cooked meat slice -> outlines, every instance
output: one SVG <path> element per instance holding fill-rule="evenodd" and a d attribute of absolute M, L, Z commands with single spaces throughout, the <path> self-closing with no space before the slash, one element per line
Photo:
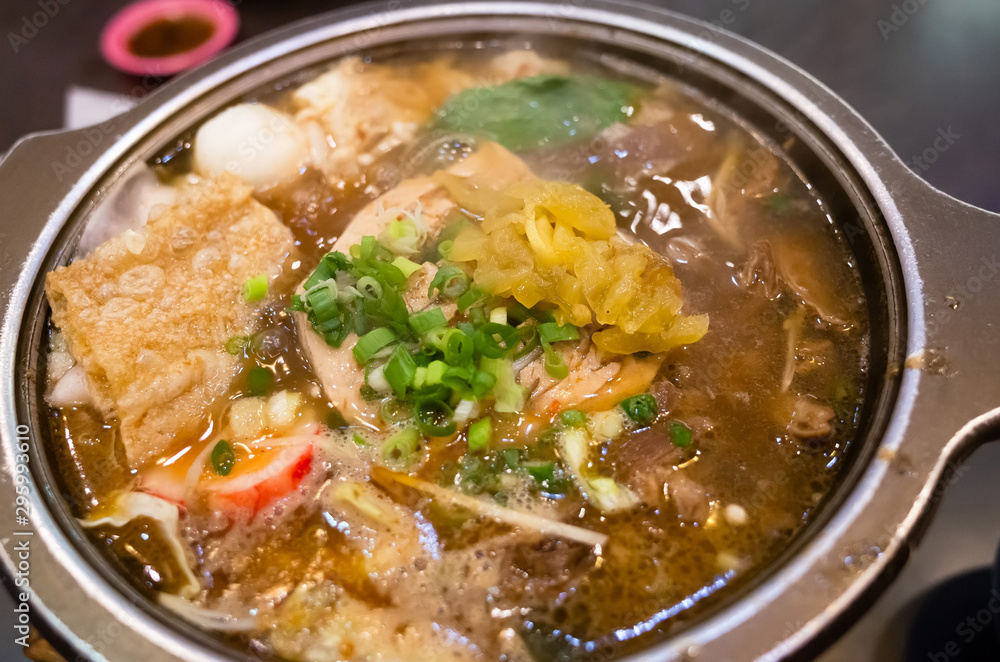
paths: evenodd
<path fill-rule="evenodd" d="M 628 482 L 645 493 L 644 475 L 654 470 L 661 465 L 669 467 L 681 461 L 683 451 L 672 443 L 667 426 L 662 423 L 625 435 L 620 443 L 615 445 L 613 453 L 616 464 L 629 475 Z M 653 491 L 662 494 L 662 480 L 659 485 L 654 486 Z"/>
<path fill-rule="evenodd" d="M 738 276 L 740 284 L 749 290 L 758 289 L 769 299 L 777 295 L 780 290 L 780 283 L 777 276 L 774 261 L 771 250 L 771 244 L 765 240 L 758 240 L 751 245 L 749 249 L 746 263 Z"/>
<path fill-rule="evenodd" d="M 656 374 L 663 359 L 660 355 L 643 357 L 606 355 L 586 340 L 575 345 L 570 342 L 560 343 L 559 351 L 570 372 L 563 380 L 555 380 L 546 371 L 543 358 L 539 358 L 525 366 L 520 372 L 519 381 L 531 391 L 530 408 L 535 413 L 552 413 L 569 408 L 577 408 L 587 411 L 599 411 L 611 408 L 623 399 L 647 390 Z"/>
<path fill-rule="evenodd" d="M 832 408 L 821 403 L 811 396 L 802 396 L 796 401 L 792 416 L 787 428 L 790 435 L 799 440 L 828 436 L 832 430 L 832 420 L 835 414 Z"/>
<path fill-rule="evenodd" d="M 361 398 L 361 388 L 365 382 L 364 370 L 353 355 L 353 349 L 358 340 L 357 334 L 350 334 L 339 347 L 331 347 L 311 327 L 304 313 L 294 313 L 295 319 L 303 349 L 331 404 L 339 409 L 348 421 L 376 426 L 377 407 Z M 447 197 L 444 190 L 429 178 L 419 178 L 405 181 L 368 205 L 358 213 L 332 248 L 348 254 L 350 246 L 360 242 L 364 235 L 378 235 L 389 222 L 405 214 L 418 217 L 430 234 L 438 234 L 454 204 Z M 429 282 L 424 269 L 411 276 L 412 282 L 403 297 L 409 305 L 428 306 L 427 289 Z"/>
<path fill-rule="evenodd" d="M 273 281 L 294 249 L 292 234 L 271 211 L 251 198 L 251 189 L 229 174 L 193 186 L 179 202 L 152 218 L 144 228 L 111 238 L 88 256 L 50 273 L 45 284 L 55 326 L 62 330 L 74 359 L 84 368 L 95 404 L 106 418 L 118 417 L 129 463 L 135 468 L 166 452 L 175 442 L 199 431 L 204 418 L 214 400 L 226 392 L 238 369 L 237 360 L 223 350 L 228 338 L 253 333 L 260 306 L 244 303 L 241 291 L 246 280 L 263 273 Z"/>
<path fill-rule="evenodd" d="M 703 486 L 685 476 L 680 471 L 675 471 L 668 477 L 667 488 L 669 495 L 677 510 L 679 517 L 685 521 L 702 523 L 708 518 L 711 509 L 707 492 Z"/>
<path fill-rule="evenodd" d="M 378 236 L 390 221 L 406 216 L 416 219 L 426 232 L 428 241 L 441 231 L 450 212 L 457 207 L 444 188 L 429 177 L 420 177 L 404 181 L 364 207 L 354 218 L 332 248 L 345 253 L 365 235 Z M 376 408 L 361 397 L 360 389 L 364 384 L 364 371 L 353 355 L 353 348 L 359 338 L 353 333 L 338 347 L 331 347 L 312 329 L 303 313 L 294 313 L 295 320 L 303 348 L 328 400 L 350 421 L 376 426 Z M 472 177 L 486 181 L 499 166 L 516 173 L 528 172 L 526 166 L 508 151 L 493 143 L 485 143 L 475 154 L 449 168 L 448 172 L 459 177 Z M 420 310 L 436 302 L 427 297 L 427 289 L 437 267 L 427 262 L 422 269 L 414 274 L 404 296 L 410 311 Z M 454 316 L 454 304 L 447 303 L 442 305 L 447 318 Z"/>
<path fill-rule="evenodd" d="M 819 237 L 803 233 L 771 238 L 771 242 L 776 272 L 787 286 L 827 322 L 836 325 L 846 325 L 852 317 L 852 310 L 858 304 L 842 296 L 840 288 L 845 278 L 845 267 L 825 251 L 819 250 Z"/>
<path fill-rule="evenodd" d="M 527 599 L 541 603 L 547 603 L 570 584 L 595 568 L 596 558 L 592 553 L 592 549 L 576 543 L 553 539 L 549 539 L 536 543 L 519 543 L 508 550 L 509 562 L 501 586 L 507 600 Z"/>
<path fill-rule="evenodd" d="M 360 210 L 344 230 L 332 248 L 348 255 L 349 247 L 360 242 L 363 236 L 369 235 L 378 236 L 390 222 L 405 217 L 411 217 L 425 228 L 429 236 L 434 236 L 442 229 L 449 214 L 455 208 L 455 204 L 448 198 L 444 189 L 429 177 L 419 177 L 405 180 Z"/>

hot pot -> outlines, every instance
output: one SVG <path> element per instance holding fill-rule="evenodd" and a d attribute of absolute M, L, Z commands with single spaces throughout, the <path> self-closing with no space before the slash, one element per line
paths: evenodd
<path fill-rule="evenodd" d="M 25 575 L 30 581 L 30 621 L 77 659 L 167 661 L 247 658 L 140 596 L 93 548 L 62 501 L 46 457 L 41 346 L 48 312 L 43 292 L 43 274 L 68 259 L 90 213 L 137 162 L 144 161 L 206 116 L 250 91 L 346 53 L 394 54 L 412 49 L 473 47 L 497 41 L 532 42 L 594 54 L 633 71 L 654 70 L 676 78 L 730 110 L 760 139 L 784 146 L 790 162 L 822 193 L 850 243 L 865 283 L 871 322 L 871 375 L 861 428 L 848 468 L 812 523 L 771 567 L 694 621 L 630 660 L 718 660 L 808 658 L 840 634 L 893 578 L 915 544 L 959 463 L 979 444 L 995 437 L 1000 429 L 1000 334 L 1000 217 L 962 203 L 932 188 L 909 170 L 862 118 L 820 83 L 782 59 L 748 41 L 687 18 L 658 10 L 606 0 L 557 4 L 534 2 L 469 2 L 358 7 L 311 19 L 248 43 L 219 60 L 158 89 L 131 111 L 95 128 L 30 136 L 15 146 L 0 167 L 3 228 L 0 269 L 3 321 L 0 355 L 2 462 L 0 477 L 2 560 L 9 585 Z"/>

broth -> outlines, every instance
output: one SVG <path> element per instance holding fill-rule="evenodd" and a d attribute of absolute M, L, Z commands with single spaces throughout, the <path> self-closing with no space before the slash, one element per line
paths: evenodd
<path fill-rule="evenodd" d="M 80 354 L 85 331 L 73 331 L 74 291 L 53 276 L 47 293 L 59 311 L 50 352 L 51 447 L 74 510 L 135 585 L 241 648 L 295 660 L 365 659 L 376 654 L 417 658 L 574 660 L 636 651 L 674 630 L 762 571 L 790 544 L 835 484 L 856 431 L 866 378 L 869 332 L 862 289 L 846 242 L 812 189 L 782 157 L 726 115 L 670 80 L 642 84 L 587 64 L 547 60 L 527 51 L 451 60 L 334 64 L 334 76 L 363 106 L 367 131 L 384 115 L 397 123 L 374 143 L 329 131 L 316 140 L 316 125 L 355 121 L 343 110 L 316 110 L 323 77 L 258 99 L 276 109 L 267 118 L 246 110 L 226 123 L 249 132 L 231 139 L 206 124 L 157 163 L 158 189 L 203 191 L 150 218 L 187 218 L 215 199 L 275 227 L 274 246 L 245 254 L 254 272 L 268 273 L 261 298 L 246 277 L 243 308 L 219 304 L 229 337 L 197 374 L 232 376 L 196 406 L 158 395 L 142 412 L 179 411 L 189 419 L 149 460 L 134 460 L 151 434 L 148 412 L 135 419 L 113 381 L 101 394 L 75 392 L 66 399 L 68 371 L 91 365 Z M 491 256 L 461 259 L 487 227 L 503 227 L 512 196 L 527 208 L 538 190 L 608 205 L 618 236 L 574 227 L 579 249 L 631 259 L 649 247 L 644 280 L 658 264 L 671 269 L 662 289 L 631 300 L 656 308 L 683 286 L 683 309 L 663 312 L 677 326 L 708 318 L 707 332 L 667 346 L 667 332 L 623 334 L 646 349 L 615 354 L 598 334 L 625 322 L 566 325 L 579 310 L 552 300 L 520 305 L 532 272 L 506 291 L 486 266 Z M 371 231 L 383 243 L 419 241 L 398 268 L 432 263 L 408 279 L 454 267 L 462 271 L 426 298 L 449 318 L 437 328 L 468 334 L 471 353 L 462 365 L 452 360 L 447 331 L 436 350 L 427 332 L 396 328 L 391 355 L 371 354 L 356 389 L 328 383 L 345 376 L 332 327 L 301 301 L 317 289 L 307 281 L 336 249 L 374 209 L 399 224 L 400 236 Z M 499 95 L 482 104 L 543 113 L 551 85 L 575 114 L 533 142 L 533 126 L 507 127 L 454 100 L 483 86 L 540 95 L 531 102 Z M 362 267 L 343 265 L 326 280 L 358 292 L 343 308 L 365 304 L 365 275 L 389 270 L 374 257 Z M 205 144 L 231 156 L 251 144 L 249 158 L 235 163 L 243 184 L 213 179 Z M 470 275 L 485 301 L 455 311 L 444 289 Z M 436 361 L 451 371 L 451 400 L 420 400 Z M 156 238 L 153 231 L 130 229 L 117 249 L 92 259 L 129 259 L 141 231 L 140 258 Z M 391 283 L 377 279 L 379 308 L 343 318 L 367 333 L 378 327 Z M 179 508 L 179 557 L 149 503 Z M 545 197 L 535 222 L 566 228 L 572 215 Z M 180 274 L 210 257 L 173 243 Z M 585 286 L 602 267 L 598 261 L 566 267 Z M 290 157 L 300 134 L 281 123 L 292 119 L 310 146 L 304 161 Z M 442 226 L 420 236 L 446 197 Z M 123 273 L 110 295 L 95 284 L 90 298 L 121 296 Z M 210 240 L 239 253 L 244 245 L 224 235 Z M 130 515 L 124 527 L 99 519 L 115 513 Z M 566 376 L 592 388 L 577 399 Z M 479 372 L 495 381 L 475 396 Z M 405 277 L 400 292 L 413 299 L 416 291 Z M 474 338 L 501 353 L 492 360 Z M 399 390 L 394 368 L 410 375 Z M 150 382 L 168 394 L 171 382 Z"/>

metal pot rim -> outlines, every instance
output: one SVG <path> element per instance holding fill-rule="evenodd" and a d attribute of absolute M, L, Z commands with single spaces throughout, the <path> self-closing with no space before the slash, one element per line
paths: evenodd
<path fill-rule="evenodd" d="M 778 659 L 806 653 L 851 618 L 852 608 L 882 585 L 898 568 L 938 498 L 949 471 L 979 443 L 995 437 L 1000 420 L 1000 389 L 988 370 L 1000 357 L 1000 345 L 987 334 L 992 311 L 1000 310 L 997 294 L 983 288 L 983 271 L 969 270 L 969 260 L 1000 244 L 997 217 L 957 201 L 931 188 L 903 165 L 871 127 L 832 92 L 796 67 L 750 42 L 703 23 L 665 11 L 612 0 L 598 0 L 579 8 L 572 3 L 522 2 L 417 3 L 377 13 L 368 5 L 311 19 L 248 43 L 220 60 L 165 86 L 105 129 L 106 144 L 94 144 L 68 179 L 55 165 L 65 148 L 85 132 L 45 134 L 19 142 L 0 166 L 0 199 L 7 201 L 9 218 L 47 219 L 42 231 L 15 234 L 0 262 L 4 317 L 0 348 L 0 371 L 13 389 L 0 403 L 0 432 L 3 436 L 0 493 L 15 503 L 19 467 L 20 403 L 32 399 L 16 381 L 23 344 L 22 314 L 37 290 L 40 267 L 91 190 L 135 159 L 135 147 L 153 133 L 173 130 L 181 119 L 208 112 L 213 91 L 225 86 L 234 95 L 241 84 L 257 86 L 274 63 L 291 61 L 314 45 L 354 38 L 358 47 L 377 41 L 381 32 L 461 19 L 502 32 L 512 22 L 525 21 L 556 34 L 600 32 L 607 43 L 639 37 L 684 49 L 708 63 L 717 63 L 793 107 L 837 149 L 863 183 L 883 218 L 901 270 L 901 298 L 905 300 L 905 355 L 913 358 L 902 367 L 892 412 L 871 462 L 827 523 L 797 554 L 741 599 L 668 640 L 628 659 Z M 41 493 L 49 486 L 30 483 L 31 526 L 19 525 L 13 510 L 0 513 L 0 530 L 6 538 L 2 560 L 9 579 L 17 579 L 19 558 L 15 546 L 19 539 L 32 541 L 31 565 L 44 568 L 45 576 L 32 575 L 32 610 L 43 615 L 53 633 L 89 659 L 132 659 L 140 653 L 149 660 L 214 660 L 218 651 L 183 637 L 112 589 L 90 568 L 47 509 Z M 980 286 L 954 311 L 945 302 L 979 272 Z M 941 375 L 920 365 L 934 352 L 949 366 Z M 39 181 L 51 195 L 43 200 L 29 199 L 22 191 L 39 189 Z M 952 229 L 935 221 L 953 218 Z"/>

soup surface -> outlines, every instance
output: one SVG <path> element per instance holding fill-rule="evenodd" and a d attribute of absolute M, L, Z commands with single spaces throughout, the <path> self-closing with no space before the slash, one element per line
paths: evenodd
<path fill-rule="evenodd" d="M 88 225 L 76 259 L 46 279 L 53 320 L 48 366 L 53 452 L 76 515 L 134 584 L 183 617 L 256 655 L 295 660 L 570 660 L 622 654 L 649 644 L 767 566 L 808 522 L 836 480 L 856 428 L 867 362 L 867 322 L 860 284 L 847 247 L 820 200 L 784 160 L 722 111 L 669 80 L 636 81 L 590 63 L 550 59 L 530 49 L 400 61 L 339 60 L 322 73 L 221 111 L 133 176 Z"/>

